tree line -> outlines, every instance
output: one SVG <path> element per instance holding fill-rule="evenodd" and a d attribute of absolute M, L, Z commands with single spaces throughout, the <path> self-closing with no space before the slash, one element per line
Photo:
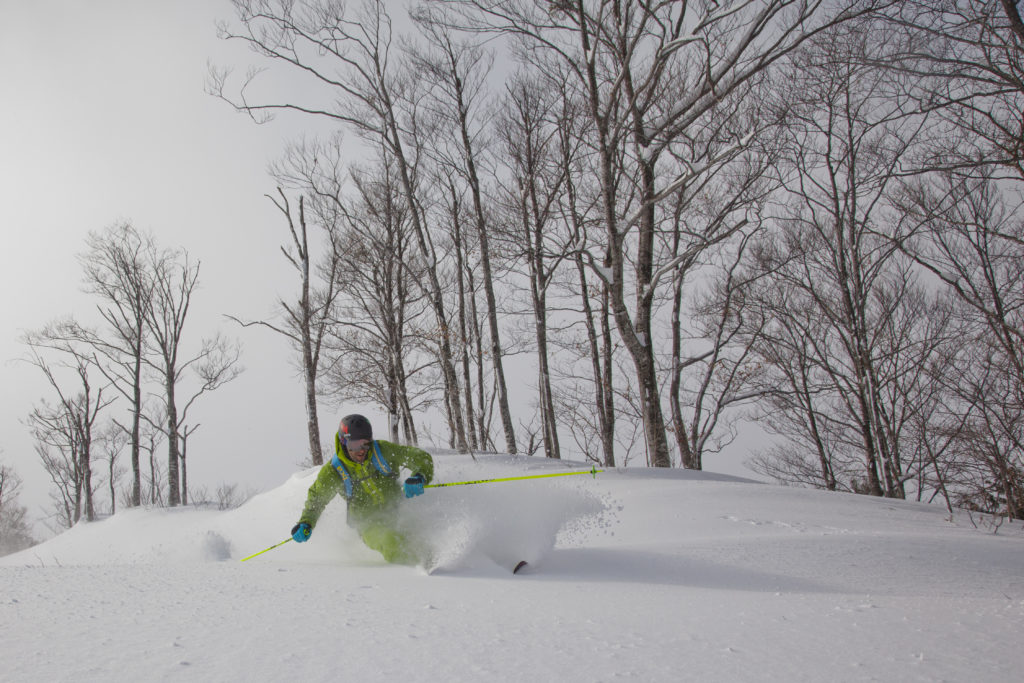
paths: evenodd
<path fill-rule="evenodd" d="M 648 465 L 696 468 L 735 438 L 741 420 L 753 420 L 771 434 L 752 466 L 782 481 L 876 495 L 926 499 L 1019 517 L 1024 511 L 1021 453 L 1024 397 L 1021 184 L 1024 25 L 1013 1 L 747 0 L 700 2 L 617 0 L 427 0 L 400 14 L 383 0 L 234 0 L 235 18 L 219 27 L 222 38 L 251 47 L 254 64 L 244 75 L 214 67 L 208 89 L 259 123 L 284 112 L 332 122 L 336 135 L 294 142 L 271 170 L 279 188 L 271 198 L 289 233 L 282 249 L 300 278 L 300 296 L 282 304 L 279 320 L 238 322 L 267 326 L 293 340 L 306 384 L 311 454 L 322 463 L 315 397 L 372 402 L 387 408 L 393 437 L 417 441 L 416 412 L 433 405 L 443 413 L 453 448 L 537 452 L 556 459 L 568 450 L 612 467 L 639 457 Z M 508 391 L 526 385 L 534 392 L 535 417 L 514 425 Z M 286 94 L 276 91 L 266 72 L 280 74 L 295 86 Z M 506 374 L 523 357 L 536 369 L 530 377 Z"/>
<path fill-rule="evenodd" d="M 47 381 L 50 395 L 39 400 L 25 421 L 35 442 L 35 450 L 52 482 L 53 526 L 66 529 L 82 519 L 94 521 L 101 507 L 112 514 L 120 502 L 129 506 L 152 504 L 175 506 L 190 502 L 187 472 L 188 438 L 201 426 L 189 415 L 198 398 L 235 378 L 241 372 L 239 344 L 218 333 L 193 343 L 185 328 L 199 278 L 200 266 L 185 249 L 169 249 L 128 222 L 90 233 L 80 257 L 85 290 L 95 300 L 97 325 L 87 324 L 69 314 L 22 335 L 27 349 L 25 360 L 39 369 Z M 130 484 L 122 491 L 118 484 L 124 472 L 120 456 L 128 450 Z M 158 449 L 166 445 L 166 459 L 161 465 Z"/>

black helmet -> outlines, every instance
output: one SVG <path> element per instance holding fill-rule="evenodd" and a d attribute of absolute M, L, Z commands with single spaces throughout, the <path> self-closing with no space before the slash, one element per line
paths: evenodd
<path fill-rule="evenodd" d="M 372 440 L 372 428 L 368 419 L 362 415 L 358 414 L 351 414 L 342 418 L 339 428 L 339 436 L 341 440 L 353 439 L 351 440 L 365 439 Z"/>

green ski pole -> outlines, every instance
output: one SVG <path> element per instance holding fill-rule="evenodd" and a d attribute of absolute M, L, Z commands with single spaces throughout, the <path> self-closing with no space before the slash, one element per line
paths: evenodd
<path fill-rule="evenodd" d="M 434 484 L 428 484 L 423 488 L 433 488 L 470 485 L 523 480 L 577 475 L 584 474 L 592 474 L 596 479 L 596 474 L 605 472 L 593 466 L 590 470 L 556 473 L 551 474 L 533 475 L 465 481 Z"/>
<path fill-rule="evenodd" d="M 253 554 L 240 560 L 243 562 L 281 546 L 288 542 L 294 539 L 290 537 L 283 541 L 256 553 Z"/>

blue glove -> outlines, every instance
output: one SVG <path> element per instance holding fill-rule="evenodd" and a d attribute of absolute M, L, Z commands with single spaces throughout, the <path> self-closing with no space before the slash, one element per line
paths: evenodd
<path fill-rule="evenodd" d="M 310 536 L 312 531 L 311 526 L 307 523 L 303 522 L 295 525 L 291 531 L 293 540 L 299 543 L 307 541 Z"/>
<path fill-rule="evenodd" d="M 406 499 L 420 495 L 424 493 L 425 478 L 421 474 L 417 473 L 406 479 L 403 486 Z"/>

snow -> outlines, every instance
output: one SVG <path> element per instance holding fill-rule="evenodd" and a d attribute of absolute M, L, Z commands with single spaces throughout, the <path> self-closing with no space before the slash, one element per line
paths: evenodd
<path fill-rule="evenodd" d="M 632 468 L 597 474 L 431 489 L 404 507 L 403 524 L 420 538 L 438 563 L 434 571 L 386 564 L 345 526 L 343 505 L 331 503 L 308 544 L 289 543 L 243 563 L 239 559 L 286 539 L 316 470 L 305 470 L 235 510 L 151 509 L 125 511 L 100 522 L 84 523 L 35 548 L 0 559 L 0 680 L 5 681 L 585 681 L 989 681 L 1018 679 L 1024 659 L 1018 640 L 1024 621 L 1024 542 L 1020 526 L 974 527 L 965 514 L 953 519 L 939 506 L 782 487 L 706 473 Z M 551 473 L 585 465 L 522 456 L 437 456 L 438 482 Z M 519 557 L 531 561 L 528 570 L 513 577 L 511 568 Z"/>

